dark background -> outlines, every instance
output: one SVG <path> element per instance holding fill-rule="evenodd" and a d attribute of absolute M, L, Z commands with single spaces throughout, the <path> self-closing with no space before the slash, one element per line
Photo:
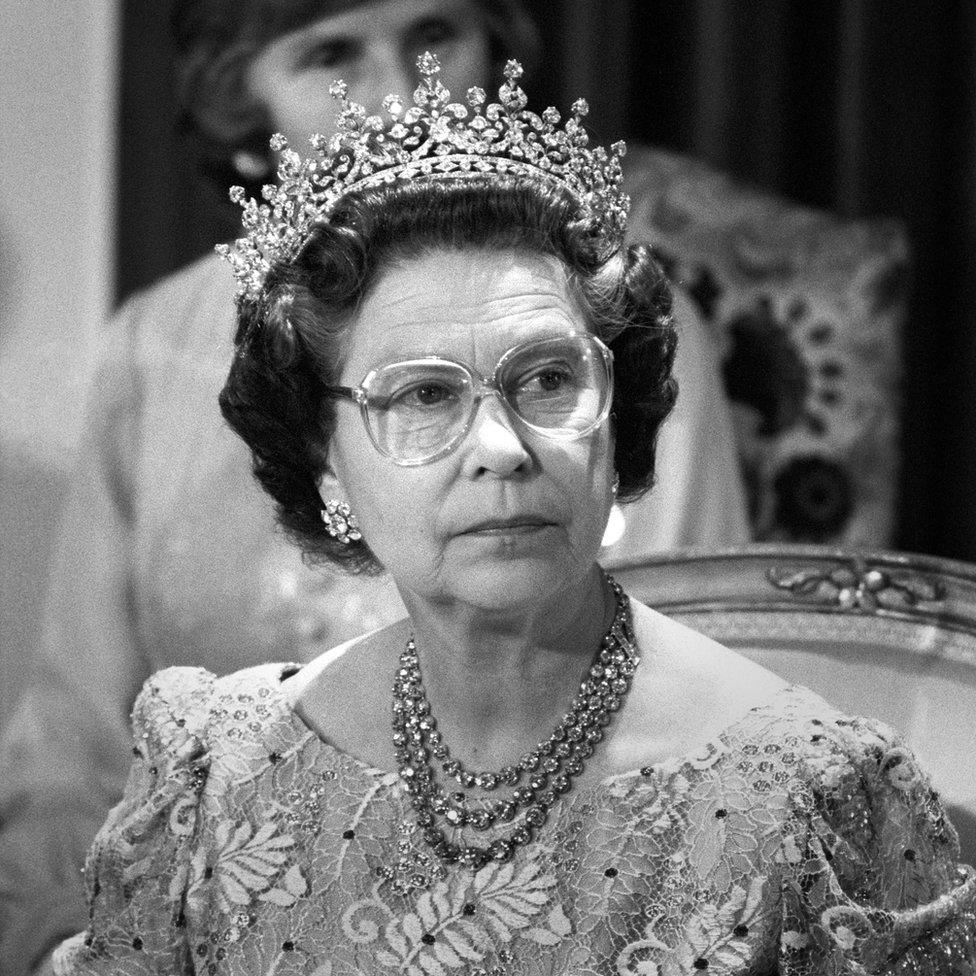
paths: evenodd
<path fill-rule="evenodd" d="M 531 4 L 542 29 L 547 70 L 539 83 L 525 81 L 534 101 L 552 101 L 564 108 L 579 94 L 592 103 L 588 125 L 600 142 L 625 137 L 692 154 L 763 188 L 850 217 L 890 216 L 905 223 L 915 265 L 910 312 L 903 339 L 903 443 L 899 511 L 896 547 L 976 561 L 976 4 L 971 0 L 816 0 L 537 0 Z M 168 3 L 125 0 L 122 14 L 117 289 L 119 299 L 235 235 L 234 213 L 201 178 L 193 178 L 190 151 L 175 134 L 169 74 Z"/>

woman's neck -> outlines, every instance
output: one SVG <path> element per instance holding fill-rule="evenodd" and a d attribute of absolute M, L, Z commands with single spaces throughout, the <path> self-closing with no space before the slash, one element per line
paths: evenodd
<path fill-rule="evenodd" d="M 440 732 L 454 755 L 468 765 L 495 769 L 513 761 L 547 737 L 568 709 L 614 615 L 614 598 L 601 570 L 596 565 L 583 581 L 537 605 L 503 613 L 458 605 L 428 604 L 407 594 L 404 599 L 410 614 L 424 687 Z"/>

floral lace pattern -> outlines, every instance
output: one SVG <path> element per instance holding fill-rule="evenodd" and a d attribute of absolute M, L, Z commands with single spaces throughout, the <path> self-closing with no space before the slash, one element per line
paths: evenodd
<path fill-rule="evenodd" d="M 913 756 L 889 728 L 840 715 L 806 689 L 791 687 L 730 726 L 715 741 L 687 756 L 625 773 L 560 798 L 536 841 L 509 862 L 472 870 L 444 865 L 426 852 L 395 774 L 369 768 L 315 735 L 291 709 L 280 689 L 281 666 L 267 665 L 218 680 L 201 669 L 173 668 L 150 678 L 134 709 L 135 758 L 124 798 L 99 833 L 85 869 L 92 923 L 56 952 L 57 973 L 334 975 L 406 973 L 412 976 L 596 974 L 611 976 L 676 976 L 696 973 L 800 976 L 879 973 L 974 976 L 976 971 L 976 874 L 956 864 L 957 838 Z"/>

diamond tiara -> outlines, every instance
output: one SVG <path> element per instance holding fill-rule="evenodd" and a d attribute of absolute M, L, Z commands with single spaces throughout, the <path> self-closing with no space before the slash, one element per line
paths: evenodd
<path fill-rule="evenodd" d="M 219 245 L 216 250 L 231 264 L 238 283 L 238 302 L 260 302 L 270 270 L 295 260 L 317 224 L 328 218 L 343 198 L 363 189 L 410 180 L 462 179 L 495 173 L 517 175 L 564 188 L 579 205 L 582 219 L 592 222 L 595 232 L 615 242 L 622 238 L 630 199 L 621 189 L 624 142 L 616 142 L 609 148 L 589 148 L 589 137 L 581 122 L 588 112 L 586 100 L 577 99 L 562 129 L 560 113 L 552 106 L 539 115 L 526 110 L 527 96 L 517 84 L 523 67 L 513 59 L 506 64 L 498 103 L 486 104 L 486 93 L 481 88 L 469 88 L 465 104 L 450 101 L 450 91 L 436 78 L 441 65 L 429 51 L 417 60 L 421 79 L 408 109 L 396 95 L 388 95 L 383 104 L 390 121 L 366 113 L 365 107 L 349 100 L 347 84 L 337 80 L 329 90 L 342 104 L 336 133 L 330 140 L 318 134 L 309 139 L 315 154 L 303 160 L 279 133 L 271 138 L 271 148 L 280 153 L 279 184 L 262 187 L 263 203 L 245 199 L 243 187 L 232 187 L 231 199 L 243 207 L 242 223 L 245 234 L 232 245 Z"/>

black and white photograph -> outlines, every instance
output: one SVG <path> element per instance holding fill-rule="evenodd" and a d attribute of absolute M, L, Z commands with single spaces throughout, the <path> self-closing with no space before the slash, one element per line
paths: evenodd
<path fill-rule="evenodd" d="M 865 0 L 0 0 L 0 976 L 976 976 L 976 3 Z"/>

